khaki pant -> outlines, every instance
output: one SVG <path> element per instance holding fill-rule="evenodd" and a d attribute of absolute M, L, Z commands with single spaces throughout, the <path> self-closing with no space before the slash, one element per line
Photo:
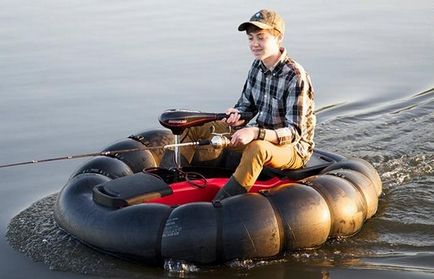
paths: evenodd
<path fill-rule="evenodd" d="M 261 140 L 254 140 L 248 144 L 243 146 L 230 146 L 225 148 L 237 151 L 242 152 L 241 160 L 233 176 L 244 187 L 249 191 L 260 174 L 264 166 L 281 169 L 296 169 L 303 166 L 303 161 L 296 151 L 293 144 L 277 145 L 267 141 Z M 213 126 L 216 133 L 222 133 L 229 132 L 229 128 L 226 123 L 219 121 L 208 123 L 202 126 L 187 128 L 182 135 L 182 142 L 186 142 L 197 141 L 201 139 L 210 139 L 212 136 L 211 132 Z M 181 148 L 181 154 L 186 158 L 188 162 L 191 162 L 195 154 L 199 161 L 203 161 L 212 160 L 218 158 L 222 151 L 213 147 L 209 146 L 189 147 Z"/>

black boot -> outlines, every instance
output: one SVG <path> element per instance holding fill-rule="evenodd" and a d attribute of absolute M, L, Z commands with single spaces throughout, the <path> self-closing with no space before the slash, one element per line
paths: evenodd
<path fill-rule="evenodd" d="M 242 194 L 247 192 L 245 188 L 240 184 L 236 180 L 232 175 L 231 177 L 227 183 L 218 191 L 213 200 L 213 201 L 220 200 L 220 201 L 231 196 Z"/>

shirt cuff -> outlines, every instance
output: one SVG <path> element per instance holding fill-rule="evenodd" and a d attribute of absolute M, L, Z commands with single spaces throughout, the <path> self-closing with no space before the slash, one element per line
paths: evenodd
<path fill-rule="evenodd" d="M 282 145 L 292 143 L 294 138 L 293 134 L 290 128 L 284 127 L 286 128 L 280 128 L 275 130 L 278 139 L 279 145 Z"/>

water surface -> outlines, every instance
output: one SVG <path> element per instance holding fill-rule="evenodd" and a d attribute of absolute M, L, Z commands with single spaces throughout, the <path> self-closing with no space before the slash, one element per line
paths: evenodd
<path fill-rule="evenodd" d="M 45 0 L 41 1 L 2 1 L 0 12 L 0 134 L 0 164 L 19 161 L 99 151 L 101 147 L 138 131 L 158 127 L 157 116 L 167 108 L 186 108 L 220 112 L 233 104 L 239 95 L 251 60 L 245 36 L 236 30 L 237 25 L 263 6 L 277 9 L 288 22 L 285 44 L 289 53 L 310 72 L 315 87 L 317 109 L 322 108 L 316 133 L 318 147 L 350 156 L 361 157 L 371 162 L 379 171 L 384 183 L 384 194 L 381 198 L 378 214 L 366 224 L 359 234 L 348 240 L 329 243 L 322 248 L 311 252 L 288 255 L 277 261 L 261 263 L 240 262 L 231 267 L 199 270 L 191 275 L 212 277 L 247 274 L 258 278 L 270 273 L 279 278 L 292 276 L 343 278 L 361 273 L 365 276 L 419 278 L 433 275 L 434 221 L 431 212 L 434 205 L 433 176 L 433 60 L 432 5 L 430 1 L 364 1 L 359 3 L 314 0 L 307 3 L 284 3 L 280 1 L 223 1 L 203 3 L 192 1 L 64 1 Z M 66 161 L 0 170 L 0 198 L 2 206 L 0 217 L 0 277 L 5 278 L 22 278 L 33 276 L 48 278 L 80 278 L 86 274 L 105 276 L 165 277 L 169 274 L 162 268 L 151 268 L 128 264 L 87 250 L 63 235 L 57 240 L 48 216 L 50 196 L 58 192 L 73 170 L 84 161 Z M 4 237 L 12 218 L 39 200 L 39 209 L 32 213 L 40 217 L 34 232 L 44 232 L 53 240 L 51 248 L 60 249 L 52 252 L 33 254 L 36 244 L 18 252 Z M 53 262 L 53 255 L 61 255 L 62 248 L 66 251 L 61 261 Z M 33 239 L 40 245 L 45 245 L 43 233 Z M 90 267 L 87 263 L 97 264 L 101 268 Z"/>

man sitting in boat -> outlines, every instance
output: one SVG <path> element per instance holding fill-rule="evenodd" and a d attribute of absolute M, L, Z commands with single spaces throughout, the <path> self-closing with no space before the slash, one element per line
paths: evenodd
<path fill-rule="evenodd" d="M 210 124 L 214 127 L 216 132 L 228 131 L 228 126 L 234 127 L 235 132 L 231 133 L 231 145 L 227 147 L 242 152 L 241 161 L 226 185 L 217 193 L 214 199 L 219 200 L 232 196 L 248 192 L 255 182 L 264 166 L 282 169 L 297 169 L 306 164 L 312 154 L 314 146 L 313 138 L 316 119 L 314 112 L 314 93 L 309 76 L 305 71 L 302 66 L 289 57 L 285 48 L 281 46 L 285 29 L 284 21 L 276 12 L 269 10 L 261 10 L 253 15 L 250 20 L 239 25 L 238 30 L 246 32 L 250 49 L 255 59 L 250 69 L 240 98 L 234 107 L 226 110 L 228 117 L 223 120 L 187 129 L 182 136 L 182 142 L 189 142 L 211 138 Z M 197 149 L 191 148 L 183 148 L 181 154 L 190 163 Z M 252 119 L 240 120 L 240 114 L 246 112 L 251 113 L 253 117 L 257 116 L 255 125 L 245 126 Z M 209 150 L 205 153 L 196 155 L 204 160 L 216 155 L 211 153 L 219 151 Z"/>

